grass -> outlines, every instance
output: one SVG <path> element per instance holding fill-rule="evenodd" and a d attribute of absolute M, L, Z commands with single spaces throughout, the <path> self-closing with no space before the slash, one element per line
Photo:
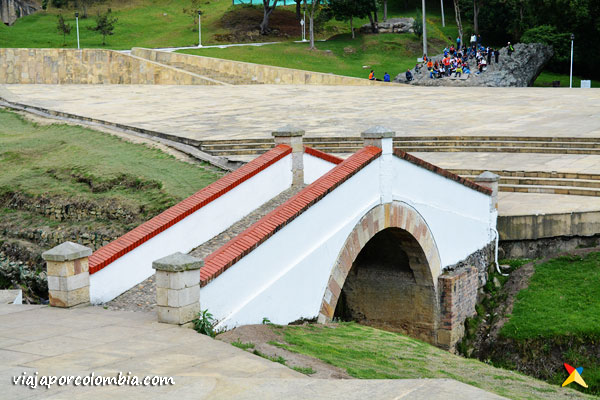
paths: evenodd
<path fill-rule="evenodd" d="M 316 371 L 311 367 L 304 367 L 294 366 L 296 367 L 292 367 L 292 369 L 303 374 L 307 375 L 311 375 L 316 373 Z"/>
<path fill-rule="evenodd" d="M 255 344 L 251 342 L 244 343 L 239 340 L 231 342 L 232 345 L 239 348 L 243 350 L 253 349 L 255 346 Z"/>
<path fill-rule="evenodd" d="M 553 81 L 560 81 L 560 87 L 569 87 L 570 78 L 568 74 L 560 74 L 552 72 L 544 71 L 539 76 L 534 83 L 534 87 L 546 87 L 551 86 Z M 573 88 L 581 88 L 581 81 L 583 78 L 574 75 L 573 80 Z M 592 80 L 591 83 L 592 88 L 600 88 L 600 81 L 596 80 Z"/>
<path fill-rule="evenodd" d="M 94 202 L 116 201 L 120 204 L 140 210 L 142 214 L 154 214 L 172 205 L 219 178 L 220 173 L 180 161 L 160 150 L 143 145 L 130 143 L 111 135 L 85 128 L 61 124 L 39 125 L 26 120 L 19 115 L 0 109 L 0 192 L 17 192 L 33 196 L 60 196 Z"/>
<path fill-rule="evenodd" d="M 119 19 L 115 27 L 114 35 L 107 37 L 107 47 L 114 49 L 129 49 L 133 47 L 156 47 L 189 46 L 198 44 L 198 30 L 191 16 L 184 14 L 183 8 L 188 7 L 190 2 L 186 0 L 130 0 L 124 1 L 111 0 L 91 8 L 87 19 L 79 19 L 81 47 L 92 48 L 102 47 L 102 36 L 87 29 L 95 24 L 94 17 L 97 11 L 103 12 L 110 7 L 114 15 Z M 0 43 L 7 47 L 63 47 L 63 38 L 56 30 L 57 16 L 63 14 L 65 22 L 72 25 L 72 32 L 67 38 L 67 47 L 76 47 L 75 17 L 73 9 L 58 9 L 50 7 L 47 11 L 41 11 L 20 19 L 11 27 L 0 24 Z M 213 35 L 226 32 L 219 24 L 220 17 L 232 6 L 229 0 L 213 0 L 204 2 L 201 9 L 204 13 L 202 17 L 203 44 L 214 43 Z"/>
<path fill-rule="evenodd" d="M 496 368 L 476 360 L 459 357 L 430 345 L 400 334 L 380 330 L 354 323 L 340 323 L 332 326 L 314 325 L 283 327 L 284 339 L 289 344 L 281 345 L 289 350 L 317 358 L 327 363 L 344 369 L 353 377 L 363 379 L 385 379 L 451 378 L 512 399 L 559 399 L 576 393 L 569 389 L 562 388 L 510 371 Z"/>
<path fill-rule="evenodd" d="M 548 338 L 563 336 L 575 336 L 596 339 L 600 339 L 600 253 L 591 253 L 583 258 L 572 256 L 560 257 L 537 266 L 535 272 L 530 281 L 529 287 L 518 294 L 510 320 L 505 324 L 501 332 L 503 336 L 514 339 L 525 339 Z"/>

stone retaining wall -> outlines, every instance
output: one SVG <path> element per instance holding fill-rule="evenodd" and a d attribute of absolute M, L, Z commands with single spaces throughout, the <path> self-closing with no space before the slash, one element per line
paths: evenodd
<path fill-rule="evenodd" d="M 54 49 L 0 48 L 0 84 L 152 84 L 175 85 L 212 85 L 221 83 L 198 75 L 129 55 L 110 50 L 96 49 Z"/>
<path fill-rule="evenodd" d="M 325 85 L 391 85 L 388 83 L 372 81 L 365 79 L 294 69 L 243 62 L 200 56 L 170 52 L 164 52 L 140 48 L 132 48 L 132 55 L 153 61 L 170 65 L 181 65 L 192 70 L 199 69 L 197 68 L 212 70 L 222 74 L 242 77 L 252 82 L 267 84 L 302 84 Z"/>

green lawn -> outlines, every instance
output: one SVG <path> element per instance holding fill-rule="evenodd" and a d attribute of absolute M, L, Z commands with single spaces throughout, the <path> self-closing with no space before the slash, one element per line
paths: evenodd
<path fill-rule="evenodd" d="M 280 333 L 282 339 L 278 346 L 323 360 L 325 362 L 344 369 L 353 377 L 364 379 L 384 379 L 451 378 L 512 399 L 562 399 L 569 395 L 588 398 L 569 389 L 562 388 L 507 370 L 496 368 L 476 360 L 463 358 L 406 336 L 352 323 L 340 323 L 333 326 L 314 325 L 294 326 L 273 326 L 274 331 Z"/>
<path fill-rule="evenodd" d="M 107 48 L 118 49 L 129 49 L 133 47 L 165 47 L 198 45 L 198 30 L 191 16 L 185 14 L 181 11 L 190 4 L 187 0 L 130 0 L 124 1 L 110 0 L 91 9 L 88 19 L 79 18 L 81 46 L 85 48 L 102 47 L 102 36 L 87 29 L 95 23 L 94 17 L 97 10 L 104 12 L 108 7 L 112 8 L 113 13 L 119 20 L 115 26 L 114 35 L 107 37 Z M 11 27 L 0 24 L 0 47 L 63 47 L 63 36 L 58 34 L 56 26 L 58 14 L 63 14 L 66 22 L 72 25 L 72 32 L 67 38 L 67 47 L 76 47 L 75 17 L 73 9 L 56 9 L 50 7 L 46 12 L 42 11 L 20 19 Z M 214 43 L 213 35 L 226 32 L 218 23 L 225 11 L 231 7 L 231 0 L 214 0 L 205 2 L 202 7 L 204 14 L 202 18 L 203 28 L 203 44 Z"/>
<path fill-rule="evenodd" d="M 208 169 L 176 160 L 173 156 L 141 144 L 133 144 L 111 135 L 80 127 L 61 124 L 39 125 L 25 120 L 19 115 L 0 109 L 0 192 L 17 192 L 33 196 L 50 195 L 93 201 L 116 200 L 135 209 L 143 208 L 143 214 L 152 215 L 188 196 L 217 179 L 221 174 Z"/>
<path fill-rule="evenodd" d="M 511 318 L 504 326 L 501 332 L 503 336 L 516 339 L 550 338 L 559 336 L 574 335 L 582 337 L 600 339 L 600 253 L 591 253 L 582 259 L 578 257 L 561 257 L 536 266 L 535 272 L 529 283 L 529 287 L 518 294 Z"/>
<path fill-rule="evenodd" d="M 569 87 L 570 78 L 568 74 L 560 74 L 552 72 L 544 71 L 539 76 L 534 83 L 534 86 L 539 87 L 546 87 L 551 86 L 553 81 L 560 81 L 560 87 Z M 573 80 L 573 88 L 581 88 L 580 83 L 583 78 L 574 75 Z M 600 88 L 600 81 L 592 80 L 591 84 L 592 88 Z"/>

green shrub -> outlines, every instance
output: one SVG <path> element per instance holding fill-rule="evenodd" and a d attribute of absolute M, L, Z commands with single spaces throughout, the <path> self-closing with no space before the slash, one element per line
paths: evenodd
<path fill-rule="evenodd" d="M 192 322 L 195 330 L 199 333 L 215 338 L 216 334 L 214 329 L 215 321 L 213 315 L 206 310 L 202 310 L 198 315 Z"/>
<path fill-rule="evenodd" d="M 526 30 L 519 41 L 525 43 L 542 43 L 553 46 L 554 50 L 554 61 L 560 63 L 564 63 L 570 60 L 570 33 L 559 33 L 556 27 L 549 25 L 542 25 L 537 27 Z"/>

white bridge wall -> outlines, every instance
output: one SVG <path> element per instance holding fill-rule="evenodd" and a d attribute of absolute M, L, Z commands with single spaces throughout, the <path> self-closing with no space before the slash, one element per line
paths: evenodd
<path fill-rule="evenodd" d="M 309 184 L 315 181 L 320 177 L 330 170 L 334 168 L 336 165 L 330 162 L 306 153 L 304 153 L 303 156 L 304 178 L 304 183 Z"/>
<path fill-rule="evenodd" d="M 491 197 L 400 159 L 386 155 L 375 160 L 318 202 L 202 289 L 200 295 L 201 308 L 209 310 L 219 322 L 217 329 L 260 323 L 266 317 L 274 323 L 285 324 L 303 318 L 317 318 L 332 268 L 346 240 L 359 220 L 372 208 L 388 197 L 389 184 L 391 179 L 391 194 L 394 200 L 403 201 L 417 210 L 427 223 L 437 244 L 443 268 L 456 263 L 491 242 L 490 228 L 495 228 L 495 214 L 490 210 Z M 382 177 L 389 182 L 382 185 Z"/>
<path fill-rule="evenodd" d="M 90 299 L 93 304 L 103 303 L 111 300 L 151 276 L 154 272 L 151 262 L 176 252 L 187 253 L 228 228 L 233 224 L 260 206 L 291 186 L 292 179 L 291 164 L 291 154 L 283 158 L 167 229 L 142 244 L 90 276 Z"/>

